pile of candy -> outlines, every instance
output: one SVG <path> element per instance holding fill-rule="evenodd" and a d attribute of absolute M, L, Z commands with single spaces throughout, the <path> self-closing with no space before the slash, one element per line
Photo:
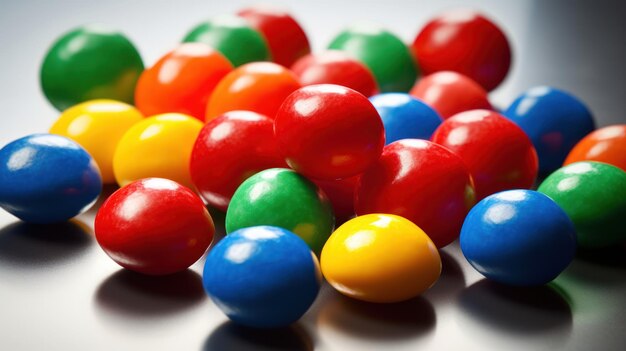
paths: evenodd
<path fill-rule="evenodd" d="M 103 203 L 95 219 L 96 239 L 104 251 L 123 268 L 154 276 L 183 271 L 203 256 L 214 238 L 214 223 L 205 205 L 224 211 L 227 235 L 208 252 L 202 280 L 209 296 L 233 321 L 253 327 L 278 327 L 294 322 L 306 312 L 317 296 L 323 276 L 335 289 L 352 298 L 373 302 L 396 302 L 416 297 L 437 282 L 441 269 L 439 249 L 458 239 L 467 261 L 487 278 L 510 285 L 542 285 L 554 279 L 573 261 L 577 248 L 595 249 L 626 241 L 626 124 L 596 129 L 590 112 L 575 96 L 551 87 L 536 87 L 524 93 L 501 113 L 493 109 L 487 94 L 501 83 L 509 71 L 512 56 L 507 38 L 494 23 L 479 13 L 464 11 L 447 13 L 430 20 L 409 47 L 389 31 L 371 26 L 354 26 L 337 35 L 327 51 L 311 54 L 307 37 L 297 22 L 285 12 L 255 7 L 204 22 L 188 32 L 182 43 L 145 70 L 140 55 L 131 42 L 120 33 L 97 27 L 81 27 L 62 36 L 50 49 L 41 68 L 41 85 L 48 100 L 63 113 L 46 134 L 30 135 L 12 142 L 0 150 L 0 206 L 22 220 L 37 223 L 63 222 L 85 210 L 97 199 L 103 184 L 116 183 L 121 187 Z M 538 175 L 547 178 L 533 191 Z"/>

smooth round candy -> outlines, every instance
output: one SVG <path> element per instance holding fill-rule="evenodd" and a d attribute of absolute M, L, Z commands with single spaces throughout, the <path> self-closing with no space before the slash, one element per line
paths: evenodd
<path fill-rule="evenodd" d="M 182 42 L 199 42 L 207 44 L 220 52 L 236 67 L 246 63 L 257 61 L 266 61 L 270 59 L 270 55 L 268 46 L 261 33 L 251 27 L 247 21 L 240 17 L 234 16 L 220 16 L 213 19 L 203 22 L 192 29 L 184 38 Z"/>
<path fill-rule="evenodd" d="M 278 144 L 289 166 L 298 172 L 312 178 L 330 180 L 353 176 L 362 172 L 378 159 L 384 145 L 384 131 L 382 122 L 375 108 L 365 96 L 351 89 L 336 85 L 325 84 L 304 87 L 291 94 L 284 102 L 276 115 L 274 129 Z"/>
<path fill-rule="evenodd" d="M 575 97 L 563 91 L 549 87 L 536 87 L 529 90 L 516 99 L 502 114 L 517 124 L 529 135 L 537 152 L 539 160 L 539 169 L 541 173 L 546 174 L 560 168 L 571 149 L 585 136 L 594 130 L 595 126 L 592 115 L 583 103 Z"/>
<path fill-rule="evenodd" d="M 268 226 L 257 226 L 238 230 L 226 236 L 209 251 L 204 268 L 203 281 L 205 289 L 213 302 L 233 321 L 242 325 L 259 328 L 274 328 L 287 326 L 296 321 L 307 311 L 314 301 L 319 291 L 322 279 L 317 258 L 310 250 L 304 241 L 293 233 L 281 228 Z"/>
<path fill-rule="evenodd" d="M 232 198 L 226 214 L 225 225 L 228 234 L 242 228 L 264 225 L 277 226 L 288 230 L 298 235 L 316 252 L 320 251 L 334 227 L 334 218 L 331 205 L 325 194 L 313 183 L 294 171 L 287 169 L 274 168 L 257 173 L 246 180 L 241 185 L 235 192 Z"/>
<path fill-rule="evenodd" d="M 381 92 L 407 92 L 413 85 L 419 73 L 418 68 L 407 46 L 397 36 L 382 28 L 370 24 L 354 26 L 342 32 L 332 40 L 328 48 L 345 51 L 365 64 L 374 74 Z"/>
<path fill-rule="evenodd" d="M 214 233 L 214 224 L 201 199 L 189 189 L 173 181 L 159 178 L 146 178 L 131 183 L 116 191 L 103 204 L 95 217 L 95 233 L 97 241 L 106 254 L 122 267 L 141 273 L 153 275 L 165 275 L 185 270 L 202 256 L 212 241 Z"/>
<path fill-rule="evenodd" d="M 222 54 L 205 44 L 201 43 L 184 43 L 165 55 L 153 66 L 145 70 L 138 81 L 135 96 L 136 105 L 142 113 L 147 116 L 166 113 L 183 113 L 204 121 L 207 102 L 216 86 L 232 69 L 231 63 Z"/>
<path fill-rule="evenodd" d="M 465 75 L 476 81 L 488 91 L 495 89 L 505 79 L 511 64 L 511 50 L 507 38 L 500 28 L 484 15 L 473 11 L 463 10 L 448 12 L 434 18 L 420 31 L 412 45 L 413 52 L 421 68 L 426 75 L 439 71 L 455 71 Z"/>
<path fill-rule="evenodd" d="M 203 126 L 201 122 L 194 118 L 180 114 L 164 114 L 147 118 L 131 127 L 120 139 L 113 158 L 113 166 L 115 178 L 120 186 L 125 186 L 131 182 L 142 178 L 155 177 L 170 179 L 188 187 L 192 187 L 189 169 L 189 161 L 194 143 Z"/>
<path fill-rule="evenodd" d="M 626 124 L 609 126 L 598 129 L 586 136 L 575 145 L 568 155 L 564 163 L 566 165 L 581 161 L 596 161 L 610 164 L 620 168 L 626 172 Z"/>
<path fill-rule="evenodd" d="M 370 100 L 378 112 L 383 122 L 385 133 L 385 140 L 386 144 L 402 139 L 430 139 L 432 134 L 442 121 L 441 117 L 431 107 L 407 94 L 403 93 L 385 93 L 370 97 Z"/>
<path fill-rule="evenodd" d="M 311 179 L 315 184 L 319 186 L 322 191 L 326 194 L 331 203 L 335 217 L 335 221 L 336 225 L 341 224 L 355 216 L 354 204 L 355 188 L 358 180 L 358 176 L 354 176 L 348 178 L 332 180 L 323 180 Z"/>
<path fill-rule="evenodd" d="M 310 54 L 301 58 L 292 65 L 291 69 L 298 77 L 303 86 L 318 84 L 332 84 L 341 85 L 355 90 L 368 97 L 378 92 L 378 86 L 375 77 L 368 67 L 356 59 L 344 52 L 335 50 L 329 50 L 314 54 Z"/>
<path fill-rule="evenodd" d="M 262 33 L 269 47 L 272 59 L 275 62 L 286 67 L 291 66 L 296 60 L 310 52 L 310 47 L 309 42 L 305 33 L 298 23 L 290 14 L 283 10 L 276 8 L 265 6 L 258 6 L 254 7 L 249 7 L 241 10 L 236 14 L 245 19 L 254 28 Z"/>
<path fill-rule="evenodd" d="M 436 247 L 423 230 L 405 218 L 387 214 L 370 214 L 352 219 L 341 226 L 331 235 L 323 249 L 321 257 L 321 269 L 327 281 L 342 294 L 357 299 L 370 302 L 385 303 L 404 301 L 419 295 L 435 283 L 441 272 L 441 260 Z"/>
<path fill-rule="evenodd" d="M 52 105 L 59 110 L 64 110 L 76 104 L 93 99 L 113 99 L 132 104 L 136 82 L 144 68 L 142 60 L 137 50 L 129 40 L 120 32 L 102 27 L 96 26 L 87 26 L 74 29 L 60 37 L 52 46 L 47 53 L 42 64 L 40 73 L 42 90 Z"/>
<path fill-rule="evenodd" d="M 143 115 L 133 106 L 118 101 L 101 99 L 88 101 L 74 106 L 64 111 L 50 129 L 50 133 L 67 137 L 73 140 L 83 147 L 94 159 L 98 165 L 104 183 L 116 183 L 113 171 L 113 158 L 118 142 L 129 128 L 143 119 Z"/>
<path fill-rule="evenodd" d="M 246 110 L 259 113 L 273 118 L 286 97 L 301 86 L 296 76 L 286 68 L 276 64 L 267 62 L 255 62 L 238 67 L 221 80 L 210 97 L 206 112 L 206 122 L 226 112 L 237 110 Z"/>
<path fill-rule="evenodd" d="M 476 270 L 488 278 L 502 283 L 523 286 L 543 285 L 553 280 L 568 266 L 573 259 L 576 251 L 576 236 L 574 227 L 567 215 L 556 203 L 543 194 L 530 190 L 509 190 L 492 195 L 479 202 L 469 213 L 463 225 L 460 238 L 460 246 L 465 257 Z"/>
<path fill-rule="evenodd" d="M 600 248 L 620 243 L 626 241 L 625 219 L 626 209 L 626 172 L 617 167 L 603 163 L 586 161 L 571 164 L 559 169 L 546 178 L 537 189 L 553 199 L 567 214 L 575 225 L 579 247 L 586 248 Z"/>
<path fill-rule="evenodd" d="M 484 109 L 491 110 L 492 106 L 488 99 L 488 95 L 484 88 L 471 79 L 461 74 L 450 71 L 443 71 L 430 74 L 418 80 L 410 92 L 411 95 L 431 106 L 436 111 L 445 119 L 462 112 L 477 109 Z"/>
<path fill-rule="evenodd" d="M 355 189 L 355 207 L 357 215 L 372 213 L 386 213 L 398 215 L 408 219 L 423 229 L 438 247 L 446 246 L 458 237 L 464 218 L 474 203 L 475 195 L 471 176 L 462 159 L 444 147 L 425 140 L 404 139 L 385 146 L 381 157 L 376 163 L 360 176 Z"/>
<path fill-rule="evenodd" d="M 467 165 L 474 181 L 477 200 L 500 191 L 518 188 L 528 189 L 533 185 L 537 175 L 538 167 L 537 154 L 528 136 L 515 124 L 496 112 L 484 110 L 473 110 L 458 114 L 444 121 L 433 135 L 432 141 L 448 148 L 459 155 Z"/>
<path fill-rule="evenodd" d="M 48 134 L 34 134 L 16 140 L 4 146 L 0 151 L 0 207 L 26 222 L 49 223 L 65 221 L 81 213 L 93 204 L 101 192 L 102 184 L 100 173 L 94 160 L 81 146 L 69 139 L 61 136 Z"/>
<path fill-rule="evenodd" d="M 284 160 L 280 154 L 274 138 L 273 129 L 273 120 L 265 116 L 250 111 L 232 111 L 224 114 L 206 124 L 202 129 L 196 141 L 191 155 L 190 166 L 190 171 L 193 183 L 200 194 L 209 204 L 221 210 L 226 211 L 231 198 L 237 188 L 247 178 L 265 169 L 280 167 L 286 167 Z"/>

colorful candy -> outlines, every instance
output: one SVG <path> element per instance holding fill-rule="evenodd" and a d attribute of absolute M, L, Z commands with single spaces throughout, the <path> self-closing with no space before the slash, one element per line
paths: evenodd
<path fill-rule="evenodd" d="M 426 75 L 439 71 L 455 71 L 467 76 L 479 83 L 488 91 L 495 89 L 505 78 L 511 65 L 511 50 L 507 38 L 500 28 L 489 19 L 477 12 L 463 10 L 445 13 L 429 21 L 417 36 L 412 45 L 413 52 L 421 68 Z"/>
<path fill-rule="evenodd" d="M 104 183 L 116 183 L 113 171 L 113 159 L 115 150 L 120 139 L 129 128 L 143 119 L 143 115 L 134 107 L 125 103 L 112 100 L 92 100 L 74 106 L 64 111 L 59 118 L 50 129 L 50 133 L 67 137 L 73 140 L 83 147 L 94 159 L 98 165 Z"/>
<path fill-rule="evenodd" d="M 144 68 L 142 60 L 138 52 L 131 42 L 121 32 L 97 26 L 86 26 L 74 29 L 60 37 L 52 46 L 47 53 L 41 68 L 41 84 L 43 92 L 53 106 L 59 110 L 64 110 L 72 106 L 85 101 L 95 99 L 113 99 L 128 103 L 133 103 L 133 96 L 137 80 Z"/>
<path fill-rule="evenodd" d="M 158 178 L 148 178 L 133 182 L 113 193 L 103 204 L 97 214 L 95 221 L 95 234 L 99 245 L 114 261 L 123 267 L 138 272 L 151 275 L 165 275 L 185 270 L 202 256 L 212 241 L 214 233 L 214 224 L 201 199 L 189 189 L 171 180 Z"/>
<path fill-rule="evenodd" d="M 165 55 L 153 66 L 145 70 L 138 81 L 135 96 L 136 105 L 142 113 L 147 116 L 166 113 L 183 113 L 204 121 L 207 102 L 216 86 L 226 74 L 232 71 L 232 65 L 222 54 L 203 43 L 184 43 Z"/>
<path fill-rule="evenodd" d="M 431 107 L 407 94 L 401 93 L 385 93 L 370 97 L 370 100 L 378 112 L 382 120 L 384 127 L 386 144 L 402 139 L 430 139 L 432 134 L 442 121 L 441 117 Z"/>
<path fill-rule="evenodd" d="M 460 244 L 464 255 L 471 265 L 487 278 L 506 284 L 525 286 L 542 285 L 551 281 L 559 275 L 573 260 L 576 250 L 576 236 L 574 227 L 567 215 L 556 203 L 543 194 L 530 190 L 510 190 L 491 195 L 478 203 L 469 213 L 461 231 Z"/>
<path fill-rule="evenodd" d="M 202 129 L 196 141 L 191 155 L 190 166 L 190 172 L 193 183 L 208 204 L 221 210 L 225 211 L 234 192 L 245 179 L 265 169 L 280 167 L 286 167 L 284 160 L 280 154 L 274 138 L 273 125 L 273 120 L 265 116 L 250 111 L 230 111 L 207 123 Z"/>
<path fill-rule="evenodd" d="M 323 249 L 321 257 L 321 269 L 327 281 L 342 294 L 357 299 L 370 302 L 387 303 L 403 301 L 419 295 L 435 283 L 441 272 L 441 260 L 436 247 L 426 234 L 417 226 L 408 220 L 398 216 L 385 214 L 370 214 L 352 219 L 341 226 L 331 235 Z"/>
<path fill-rule="evenodd" d="M 284 102 L 276 115 L 274 129 L 278 144 L 289 166 L 300 173 L 313 178 L 328 180 L 353 176 L 362 172 L 378 159 L 384 145 L 384 129 L 379 115 L 374 107 L 365 96 L 351 89 L 339 85 L 324 84 L 304 87 L 291 94 Z"/>
<path fill-rule="evenodd" d="M 298 235 L 316 252 L 320 251 L 334 227 L 334 219 L 331 205 L 327 197 L 316 185 L 292 170 L 276 168 L 263 171 L 256 174 L 244 181 L 234 194 L 229 205 L 225 220 L 226 232 L 231 233 L 242 228 L 264 225 L 277 226 L 288 230 Z"/>
<path fill-rule="evenodd" d="M 418 68 L 408 47 L 398 37 L 386 30 L 371 24 L 365 24 L 354 26 L 342 32 L 332 40 L 328 48 L 345 51 L 361 61 L 373 72 L 381 92 L 408 92 L 413 85 L 418 75 Z"/>
<path fill-rule="evenodd" d="M 203 126 L 201 122 L 194 118 L 180 114 L 163 114 L 147 118 L 136 124 L 127 131 L 120 140 L 116 149 L 113 160 L 113 167 L 115 178 L 121 187 L 141 178 L 156 177 L 170 179 L 189 187 L 193 187 L 189 170 L 189 161 L 194 143 Z"/>
<path fill-rule="evenodd" d="M 0 207 L 26 222 L 49 223 L 65 221 L 84 211 L 94 203 L 101 191 L 102 181 L 98 168 L 94 160 L 80 145 L 69 139 L 61 136 L 48 134 L 34 134 L 13 141 L 0 149 Z"/>
<path fill-rule="evenodd" d="M 333 180 L 323 180 L 311 179 L 315 184 L 319 186 L 322 191 L 326 194 L 331 203 L 335 217 L 335 221 L 336 225 L 342 224 L 351 218 L 355 216 L 354 204 L 355 188 L 358 180 L 358 176 Z"/>
<path fill-rule="evenodd" d="M 242 325 L 260 328 L 273 328 L 286 326 L 298 320 L 309 308 L 317 296 L 321 283 L 321 276 L 317 259 L 303 240 L 285 229 L 267 226 L 256 226 L 235 231 L 224 238 L 212 248 L 207 257 L 203 274 L 203 284 L 212 301 L 233 321 Z"/>
<path fill-rule="evenodd" d="M 598 129 L 586 136 L 575 145 L 568 155 L 564 163 L 566 165 L 581 161 L 596 161 L 610 164 L 620 168 L 626 172 L 626 124 L 609 126 Z"/>
<path fill-rule="evenodd" d="M 533 184 L 537 175 L 538 166 L 537 155 L 529 137 L 516 125 L 496 112 L 484 110 L 474 110 L 458 114 L 444 121 L 433 135 L 432 140 L 448 148 L 459 155 L 467 165 L 474 181 L 477 200 L 500 191 L 518 188 L 530 188 Z"/>
<path fill-rule="evenodd" d="M 592 115 L 583 103 L 575 97 L 563 91 L 548 87 L 536 87 L 529 90 L 516 99 L 503 113 L 508 118 L 517 124 L 529 135 L 537 152 L 539 160 L 539 169 L 541 173 L 547 174 L 561 167 L 567 155 L 577 142 L 595 129 Z"/>
<path fill-rule="evenodd" d="M 577 162 L 559 169 L 546 178 L 537 189 L 553 199 L 567 214 L 573 222 L 575 226 L 579 246 L 585 248 L 596 248 L 609 246 L 626 241 L 626 232 L 624 228 L 626 209 L 626 172 L 612 165 L 596 162 Z"/>
<path fill-rule="evenodd" d="M 358 215 L 370 213 L 387 213 L 403 216 L 425 230 L 437 247 L 443 247 L 455 240 L 458 236 L 465 216 L 474 203 L 474 190 L 470 173 L 460 157 L 443 147 L 425 140 L 404 139 L 385 146 L 381 158 L 362 175 L 357 183 L 355 191 L 355 208 Z"/>

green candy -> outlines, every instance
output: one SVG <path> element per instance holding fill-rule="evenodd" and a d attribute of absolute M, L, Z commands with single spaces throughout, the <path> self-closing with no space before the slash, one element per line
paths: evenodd
<path fill-rule="evenodd" d="M 134 91 L 136 83 L 144 68 L 142 60 L 138 52 L 131 42 L 120 32 L 96 26 L 88 26 L 74 29 L 57 40 L 49 50 L 42 65 L 40 74 L 42 88 L 44 93 L 53 106 L 59 110 L 64 110 L 76 104 L 93 99 L 112 99 L 132 104 L 134 100 Z"/>
<path fill-rule="evenodd" d="M 313 183 L 293 170 L 276 168 L 260 172 L 252 176 L 242 183 L 233 195 L 226 214 L 225 224 L 227 234 L 242 228 L 263 225 L 277 226 L 292 231 L 304 240 L 314 252 L 319 253 L 334 228 L 334 217 L 331 205 L 325 194 Z"/>
<path fill-rule="evenodd" d="M 271 59 L 268 46 L 263 37 L 260 33 L 248 25 L 248 22 L 242 18 L 234 16 L 223 16 L 202 23 L 192 29 L 183 40 L 185 42 L 199 42 L 207 44 L 220 52 L 236 67 L 246 63 L 257 61 L 267 61 Z"/>
<path fill-rule="evenodd" d="M 626 240 L 626 173 L 619 168 L 611 165 L 597 162 L 578 162 L 559 169 L 546 178 L 537 190 L 553 199 L 568 215 L 575 225 L 577 233 L 578 245 L 584 248 L 597 248 L 609 246 Z"/>
<path fill-rule="evenodd" d="M 412 88 L 419 74 L 417 65 L 409 49 L 398 37 L 386 30 L 375 26 L 362 25 L 353 27 L 340 33 L 329 45 L 329 49 L 333 49 L 345 51 L 361 61 L 372 71 L 382 92 L 407 92 Z"/>

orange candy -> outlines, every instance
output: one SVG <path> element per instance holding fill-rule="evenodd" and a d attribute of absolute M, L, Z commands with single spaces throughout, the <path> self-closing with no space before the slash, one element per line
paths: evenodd
<path fill-rule="evenodd" d="M 581 161 L 596 161 L 610 164 L 620 168 L 626 172 L 626 124 L 614 125 L 601 128 L 589 134 L 577 143 L 575 147 L 571 150 L 564 163 L 566 165 Z"/>
<path fill-rule="evenodd" d="M 223 55 L 206 44 L 198 43 L 186 43 L 179 46 L 164 56 L 153 66 L 145 70 L 140 77 L 135 90 L 135 102 L 138 109 L 146 116 L 168 113 L 180 113 L 190 115 L 204 122 L 205 109 L 209 97 L 220 80 L 233 70 L 232 64 Z"/>
<path fill-rule="evenodd" d="M 275 63 L 263 62 L 255 62 L 240 66 L 223 78 L 219 83 L 210 97 L 206 112 L 206 122 L 226 112 L 236 110 L 246 110 L 256 112 L 267 116 L 273 119 L 275 114 L 285 98 L 301 86 L 296 76 L 288 69 Z"/>

